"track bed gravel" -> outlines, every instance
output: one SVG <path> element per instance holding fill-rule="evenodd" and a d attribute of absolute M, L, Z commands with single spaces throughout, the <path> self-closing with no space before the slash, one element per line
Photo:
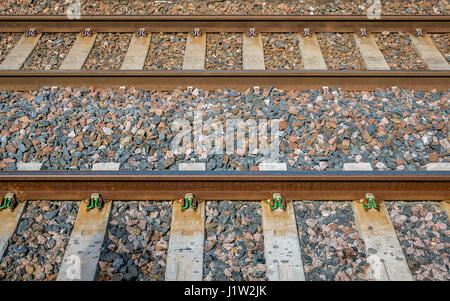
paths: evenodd
<path fill-rule="evenodd" d="M 133 280 L 148 281 L 164 280 L 168 246 L 169 242 L 169 234 L 172 209 L 170 202 L 119 202 L 113 202 L 111 215 L 99 262 L 99 269 L 97 280 L 112 280 L 116 281 L 125 280 L 129 281 Z"/>
<path fill-rule="evenodd" d="M 322 54 L 327 65 L 328 69 L 337 70 L 361 70 L 366 68 L 360 52 L 353 37 L 353 34 L 331 33 L 318 33 L 316 36 L 322 52 Z"/>
<path fill-rule="evenodd" d="M 219 70 L 242 69 L 242 33 L 209 33 L 206 38 L 206 69 Z"/>
<path fill-rule="evenodd" d="M 99 70 L 116 70 L 120 68 L 122 64 L 132 37 L 132 34 L 114 33 L 98 33 L 95 43 L 82 69 Z"/>
<path fill-rule="evenodd" d="M 422 70 L 427 69 L 426 63 L 424 61 L 417 52 L 414 47 L 407 33 L 390 33 L 388 34 L 374 34 L 375 40 L 379 48 L 384 56 L 386 61 L 392 70 L 397 70 L 401 69 L 406 70 Z"/>
<path fill-rule="evenodd" d="M 299 39 L 296 33 L 280 34 L 263 34 L 264 51 L 265 63 L 266 70 L 289 69 L 302 69 L 303 67 L 299 45 Z"/>
<path fill-rule="evenodd" d="M 26 60 L 22 68 L 25 70 L 54 70 L 58 69 L 73 45 L 76 37 L 73 33 L 43 33 L 37 46 Z"/>
<path fill-rule="evenodd" d="M 411 271 L 415 280 L 427 280 L 450 281 L 450 263 L 449 259 L 450 251 L 450 244 L 449 240 L 450 232 L 447 214 L 441 208 L 438 202 L 387 202 L 390 217 Z"/>
<path fill-rule="evenodd" d="M 15 46 L 18 41 L 19 41 L 22 34 L 20 33 L 0 33 L 0 63 L 4 62 L 3 61 L 10 52 Z"/>
<path fill-rule="evenodd" d="M 129 90 L 104 90 L 60 88 L 26 92 L 0 92 L 0 170 L 15 170 L 17 162 L 42 162 L 44 170 L 90 170 L 94 163 L 118 162 L 123 170 L 177 170 L 179 162 L 205 162 L 207 170 L 257 170 L 257 166 L 270 155 L 269 148 L 257 153 L 236 149 L 228 155 L 224 144 L 223 153 L 200 151 L 190 152 L 187 146 L 184 154 L 174 154 L 175 137 L 181 132 L 172 129 L 174 120 L 180 119 L 185 120 L 192 126 L 196 112 L 202 112 L 203 135 L 215 134 L 215 129 L 207 125 L 209 120 L 220 122 L 225 132 L 227 119 L 240 118 L 244 121 L 253 120 L 257 123 L 280 119 L 279 162 L 285 162 L 290 170 L 341 170 L 344 163 L 369 162 L 375 170 L 387 170 L 406 171 L 423 170 L 427 163 L 450 162 L 448 91 L 428 92 L 391 89 L 372 92 L 346 92 L 333 89 L 331 95 L 322 95 L 320 90 L 280 91 L 274 88 L 263 90 L 257 93 L 251 91 L 239 92 L 232 90 L 201 91 L 195 90 L 191 93 L 179 90 L 168 92 Z M 271 127 L 267 126 L 268 145 L 271 145 Z"/>
<path fill-rule="evenodd" d="M 161 33 L 154 33 L 152 36 L 148 54 L 145 63 L 144 69 L 149 70 L 181 70 L 183 65 L 184 50 L 186 44 L 187 34 L 183 33 L 175 33 L 171 34 Z"/>
<path fill-rule="evenodd" d="M 444 34 L 429 34 L 429 35 L 436 46 L 437 48 L 441 53 L 447 60 L 450 64 L 450 34 L 446 33 Z"/>
<path fill-rule="evenodd" d="M 194 14 L 205 15 L 265 15 L 269 14 L 284 15 L 346 15 L 350 14 L 359 15 L 366 15 L 369 7 L 368 1 L 352 0 L 324 1 L 320 0 L 305 0 L 301 1 L 289 0 L 277 0 L 267 1 L 263 0 L 225 1 L 210 1 L 206 3 L 195 1 L 176 0 L 166 1 L 140 1 L 131 3 L 127 0 L 91 0 L 82 2 L 81 11 L 83 15 L 174 15 L 190 15 Z M 15 0 L 5 0 L 0 5 L 0 14 L 13 15 L 21 14 L 30 15 L 65 15 L 68 9 L 75 1 L 56 0 L 36 1 L 26 0 L 19 3 Z M 407 1 L 382 1 L 382 15 L 438 15 L 447 14 L 450 8 L 447 0 L 431 0 L 427 1 L 417 0 Z"/>
<path fill-rule="evenodd" d="M 34 201 L 28 203 L 25 208 L 22 216 L 15 233 L 9 240 L 8 246 L 0 263 L 0 280 L 56 280 L 57 275 L 64 255 L 65 247 L 67 246 L 78 210 L 78 203 L 74 202 L 62 202 Z"/>
<path fill-rule="evenodd" d="M 353 211 L 351 204 L 347 202 L 295 202 L 294 206 L 296 214 L 303 263 L 305 272 L 306 280 L 335 280 L 339 281 L 348 280 L 367 280 L 367 276 L 369 268 L 366 258 L 364 243 L 355 226 Z"/>
<path fill-rule="evenodd" d="M 264 240 L 262 231 L 261 220 L 262 209 L 258 204 L 251 202 L 222 201 L 220 202 L 207 202 L 206 207 L 206 233 L 204 263 L 204 270 L 203 274 L 206 281 L 225 280 L 246 281 L 267 280 L 264 252 Z"/>

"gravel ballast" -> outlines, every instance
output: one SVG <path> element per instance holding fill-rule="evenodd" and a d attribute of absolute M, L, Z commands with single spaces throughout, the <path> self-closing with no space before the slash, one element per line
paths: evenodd
<path fill-rule="evenodd" d="M 82 69 L 99 70 L 116 70 L 120 68 L 124 59 L 130 42 L 132 37 L 132 33 L 98 33 L 95 43 Z"/>
<path fill-rule="evenodd" d="M 97 280 L 112 280 L 116 281 L 125 280 L 129 281 L 133 280 L 144 281 L 159 281 L 164 280 L 169 239 L 169 234 L 172 211 L 170 202 L 114 202 L 108 227 L 102 249 L 99 262 L 99 269 Z"/>
<path fill-rule="evenodd" d="M 78 203 L 74 202 L 62 202 L 34 201 L 28 203 L 19 222 L 15 233 L 9 240 L 8 246 L 0 263 L 0 280 L 56 280 L 57 275 L 64 255 L 65 247 L 67 246 L 78 210 Z"/>
<path fill-rule="evenodd" d="M 369 268 L 366 258 L 364 243 L 357 230 L 356 230 L 352 207 L 349 202 L 295 202 L 294 206 L 296 214 L 299 235 L 306 280 L 336 280 L 340 281 L 345 280 L 367 280 L 367 276 Z"/>
<path fill-rule="evenodd" d="M 21 33 L 0 33 L 0 65 L 6 57 L 16 45 L 22 35 Z"/>
<path fill-rule="evenodd" d="M 206 69 L 217 70 L 242 69 L 242 46 L 243 42 L 242 33 L 208 33 L 206 39 Z"/>
<path fill-rule="evenodd" d="M 327 65 L 328 69 L 337 70 L 361 70 L 366 68 L 360 52 L 353 37 L 353 34 L 331 33 L 318 33 L 316 36 L 321 49 L 322 54 Z"/>
<path fill-rule="evenodd" d="M 126 0 L 103 1 L 98 0 L 82 1 L 81 15 L 185 15 L 266 15 L 270 14 L 281 15 L 346 15 L 350 14 L 357 15 L 365 15 L 370 5 L 368 1 L 352 0 L 321 1 L 313 0 L 296 1 L 292 0 L 277 0 L 267 1 L 263 0 L 241 1 L 234 0 L 202 2 L 178 0 L 164 1 L 140 1 L 131 3 Z M 65 15 L 75 1 L 68 2 L 64 0 L 33 1 L 27 0 L 20 3 L 15 0 L 5 0 L 0 5 L 0 14 L 9 15 Z M 386 15 L 444 15 L 448 13 L 449 5 L 447 0 L 411 0 L 407 1 L 382 1 L 381 14 Z"/>
<path fill-rule="evenodd" d="M 449 43 L 450 39 L 450 34 L 446 33 L 444 34 L 429 34 L 430 37 L 436 46 L 437 48 L 446 59 L 450 64 L 450 47 Z"/>
<path fill-rule="evenodd" d="M 450 234 L 449 224 L 447 214 L 443 211 L 438 202 L 387 202 L 387 206 L 391 220 L 410 269 L 415 280 L 427 280 L 450 281 L 450 264 L 449 260 L 450 248 L 449 238 Z"/>
<path fill-rule="evenodd" d="M 73 45 L 76 37 L 73 33 L 44 33 L 41 37 L 37 46 L 26 60 L 22 68 L 25 70 L 53 70 L 58 69 Z"/>
<path fill-rule="evenodd" d="M 287 34 L 263 34 L 264 52 L 265 62 L 265 66 L 267 70 L 285 69 L 302 69 L 303 65 L 299 45 L 299 39 L 297 33 L 291 33 Z"/>
<path fill-rule="evenodd" d="M 175 33 L 171 34 L 161 33 L 154 33 L 152 36 L 148 54 L 145 63 L 144 69 L 149 70 L 180 70 L 182 69 L 185 46 L 186 44 L 187 34 L 183 33 Z"/>
<path fill-rule="evenodd" d="M 203 273 L 205 281 L 227 280 L 242 281 L 262 281 L 267 280 L 266 273 L 266 267 L 264 253 L 264 240 L 262 230 L 261 219 L 262 209 L 259 204 L 253 202 L 227 201 L 222 201 L 218 202 L 207 202 L 206 207 L 206 223 L 205 221 L 206 234 L 204 260 L 204 271 Z"/>
<path fill-rule="evenodd" d="M 269 90 L 239 92 L 231 90 L 201 91 L 182 91 L 162 92 L 133 90 L 103 90 L 59 88 L 28 92 L 0 92 L 0 170 L 15 170 L 17 162 L 41 162 L 44 170 L 90 170 L 94 163 L 121 162 L 121 170 L 176 170 L 179 162 L 206 162 L 206 170 L 255 170 L 265 158 L 262 152 L 253 154 L 235 149 L 231 154 L 226 154 L 226 144 L 222 153 L 195 151 L 176 155 L 173 143 L 180 131 L 172 130 L 174 120 L 181 119 L 193 126 L 195 112 L 203 112 L 202 122 L 204 135 L 214 134 L 213 128 L 208 126 L 208 119 L 222 123 L 225 132 L 227 119 L 237 118 L 259 122 L 279 119 L 279 157 L 277 161 L 286 163 L 289 170 L 342 170 L 343 163 L 368 162 L 376 170 L 388 170 L 405 171 L 423 170 L 427 163 L 449 162 L 450 143 L 448 133 L 448 92 L 427 92 L 396 89 L 378 90 L 374 92 L 346 92 L 333 89 L 330 95 L 322 95 L 320 90 L 287 91 Z M 268 144 L 271 144 L 271 128 L 268 126 Z"/>
<path fill-rule="evenodd" d="M 392 70 L 397 70 L 401 69 L 406 70 L 422 70 L 427 69 L 426 63 L 424 61 L 416 51 L 407 33 L 384 33 L 380 34 L 374 34 L 374 38 L 386 61 Z"/>

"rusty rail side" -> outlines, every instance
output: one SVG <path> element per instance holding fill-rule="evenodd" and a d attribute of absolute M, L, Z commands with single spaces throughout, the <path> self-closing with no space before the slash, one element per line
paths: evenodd
<path fill-rule="evenodd" d="M 90 28 L 95 32 L 134 32 L 141 28 L 145 28 L 150 32 L 189 32 L 199 27 L 202 32 L 245 32 L 252 28 L 259 32 L 297 32 L 309 27 L 312 32 L 358 32 L 360 28 L 365 28 L 369 32 L 393 31 L 414 32 L 416 28 L 420 28 L 425 32 L 450 32 L 450 16 L 384 16 L 380 19 L 369 19 L 365 16 L 262 16 L 235 15 L 233 16 L 81 16 L 81 19 L 74 19 L 70 20 L 65 16 L 0 16 L 0 32 L 23 32 L 30 28 L 35 28 L 39 32 L 79 32 L 86 28 Z"/>
<path fill-rule="evenodd" d="M 20 90 L 39 89 L 45 86 L 67 86 L 74 87 L 117 88 L 121 86 L 168 91 L 176 89 L 185 89 L 190 86 L 202 89 L 213 89 L 226 87 L 232 89 L 244 90 L 258 86 L 264 88 L 275 86 L 280 89 L 293 89 L 297 90 L 307 88 L 337 87 L 346 90 L 374 90 L 380 88 L 390 88 L 394 86 L 410 89 L 421 90 L 437 89 L 446 90 L 450 88 L 449 81 L 450 71 L 339 71 L 335 70 L 321 71 L 286 70 L 278 71 L 217 70 L 193 71 L 182 70 L 158 71 L 108 71 L 76 70 L 18 71 L 8 70 L 0 72 L 0 89 L 7 90 Z"/>
<path fill-rule="evenodd" d="M 450 172 L 418 172 L 414 173 L 384 172 L 223 172 L 50 172 L 38 171 L 40 172 L 0 172 L 0 194 L 14 192 L 21 200 L 78 200 L 87 199 L 91 193 L 98 192 L 107 200 L 170 200 L 182 198 L 187 192 L 193 193 L 196 198 L 203 200 L 260 200 L 269 198 L 274 192 L 280 192 L 284 198 L 291 200 L 332 200 L 336 201 L 360 199 L 368 192 L 373 193 L 380 200 L 444 200 L 450 198 Z"/>

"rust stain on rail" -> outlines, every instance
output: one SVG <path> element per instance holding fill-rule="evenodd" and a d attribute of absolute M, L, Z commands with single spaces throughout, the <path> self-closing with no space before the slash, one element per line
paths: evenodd
<path fill-rule="evenodd" d="M 91 193 L 96 192 L 101 194 L 106 200 L 158 200 L 179 199 L 183 198 L 186 192 L 192 192 L 198 199 L 207 200 L 260 200 L 269 198 L 274 192 L 282 192 L 284 197 L 289 200 L 348 200 L 361 199 L 367 191 L 373 193 L 381 200 L 444 200 L 449 198 L 450 192 L 450 172 L 428 172 L 415 174 L 379 173 L 374 172 L 360 173 L 285 173 L 281 172 L 259 173 L 181 173 L 173 174 L 161 172 L 142 172 L 128 173 L 100 172 L 0 172 L 0 193 L 5 194 L 8 188 L 14 186 L 22 192 L 22 200 L 61 200 L 78 200 L 88 198 Z"/>
<path fill-rule="evenodd" d="M 40 32 L 79 32 L 89 27 L 96 32 L 135 32 L 140 28 L 145 28 L 152 32 L 189 32 L 199 27 L 203 32 L 246 32 L 250 28 L 255 28 L 257 32 L 298 32 L 306 28 L 310 28 L 312 32 L 358 32 L 360 28 L 365 28 L 369 32 L 394 31 L 412 32 L 419 27 L 426 32 L 448 32 L 450 28 L 450 16 L 383 16 L 381 20 L 371 20 L 364 16 L 275 16 L 271 15 L 263 16 L 233 15 L 235 16 L 84 16 L 80 19 L 68 21 L 66 16 L 0 16 L 0 32 L 23 32 L 30 28 L 35 28 Z"/>
<path fill-rule="evenodd" d="M 190 86 L 202 89 L 214 89 L 226 87 L 230 89 L 244 90 L 258 86 L 262 88 L 274 86 L 280 89 L 292 89 L 296 90 L 307 88 L 337 87 L 346 90 L 373 90 L 395 86 L 407 89 L 425 90 L 434 89 L 446 90 L 450 87 L 449 83 L 450 71 L 337 71 L 333 70 L 321 71 L 292 70 L 274 71 L 250 71 L 246 70 L 226 71 L 221 70 L 187 71 L 94 71 L 86 70 L 76 71 L 72 70 L 28 71 L 19 70 L 13 71 L 0 71 L 0 89 L 9 90 L 22 90 L 39 89 L 45 86 L 60 86 L 106 88 L 118 88 L 122 86 L 165 91 L 170 91 L 176 89 L 185 89 Z"/>

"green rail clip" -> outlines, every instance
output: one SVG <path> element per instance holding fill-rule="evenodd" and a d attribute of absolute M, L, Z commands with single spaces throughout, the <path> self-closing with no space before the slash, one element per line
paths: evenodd
<path fill-rule="evenodd" d="M 365 198 L 366 199 L 362 199 L 361 202 L 365 210 L 369 210 L 372 208 L 379 210 L 380 209 L 380 205 L 379 202 L 372 193 L 366 193 Z"/>
<path fill-rule="evenodd" d="M 86 202 L 88 202 L 88 204 L 86 208 L 88 211 L 91 210 L 95 208 L 100 210 L 103 209 L 105 203 L 98 193 L 93 193 L 95 194 L 92 194 L 90 199 Z"/>
<path fill-rule="evenodd" d="M 198 207 L 198 201 L 194 199 L 193 194 L 191 193 L 187 193 L 185 196 L 185 198 L 181 200 L 181 207 L 182 211 L 187 210 L 185 209 L 191 208 L 195 211 Z"/>
<path fill-rule="evenodd" d="M 9 209 L 13 210 L 17 207 L 18 203 L 18 202 L 14 194 L 12 193 L 7 193 L 3 199 L 1 201 L 0 206 L 0 210 Z"/>
<path fill-rule="evenodd" d="M 274 193 L 273 196 L 273 198 L 269 200 L 269 205 L 271 209 L 271 210 L 275 210 L 278 208 L 285 210 L 287 206 L 286 203 L 286 202 L 281 196 L 279 193 Z"/>

